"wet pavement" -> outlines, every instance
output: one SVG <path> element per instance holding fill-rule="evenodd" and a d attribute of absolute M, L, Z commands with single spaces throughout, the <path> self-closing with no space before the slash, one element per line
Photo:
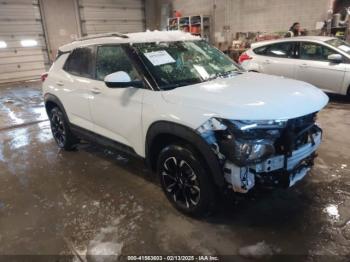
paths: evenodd
<path fill-rule="evenodd" d="M 324 139 L 314 168 L 308 177 L 292 189 L 256 192 L 246 196 L 235 198 L 229 196 L 221 200 L 218 214 L 207 219 L 197 220 L 184 216 L 172 208 L 161 191 L 156 176 L 148 171 L 140 160 L 130 158 L 125 155 L 88 144 L 81 144 L 75 152 L 60 151 L 53 140 L 45 113 L 38 82 L 0 87 L 0 255 L 73 255 L 70 261 L 112 261 L 117 257 L 89 256 L 92 255 L 159 255 L 232 255 L 222 258 L 228 261 L 253 261 L 259 258 L 268 258 L 271 254 L 279 255 L 277 261 L 350 261 L 350 102 L 341 97 L 333 97 L 328 107 L 319 114 L 319 121 L 324 131 Z"/>

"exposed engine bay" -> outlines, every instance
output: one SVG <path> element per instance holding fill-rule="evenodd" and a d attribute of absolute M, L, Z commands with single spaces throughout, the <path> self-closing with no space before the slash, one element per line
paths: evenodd
<path fill-rule="evenodd" d="M 250 121 L 238 121 L 215 118 L 212 118 L 202 125 L 197 130 L 210 146 L 218 158 L 222 166 L 225 179 L 229 185 L 235 192 L 246 193 L 256 185 L 275 187 L 290 187 L 303 178 L 311 168 L 316 155 L 315 152 L 321 143 L 322 135 L 322 130 L 316 123 L 316 113 L 288 120 Z"/>

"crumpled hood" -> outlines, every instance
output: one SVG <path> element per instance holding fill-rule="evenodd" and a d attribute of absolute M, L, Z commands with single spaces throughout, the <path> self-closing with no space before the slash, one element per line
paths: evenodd
<path fill-rule="evenodd" d="M 233 76 L 229 78 L 224 78 L 189 86 L 180 87 L 169 91 L 162 91 L 163 98 L 168 102 L 181 106 L 184 110 L 193 108 L 202 109 L 204 114 L 213 114 L 220 117 L 235 120 L 258 120 L 289 119 L 301 116 L 318 111 L 327 105 L 329 98 L 323 91 L 307 83 L 275 76 L 249 72 Z"/>

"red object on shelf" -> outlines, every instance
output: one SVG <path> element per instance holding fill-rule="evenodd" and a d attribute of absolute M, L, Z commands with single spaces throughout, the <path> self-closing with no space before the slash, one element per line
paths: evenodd
<path fill-rule="evenodd" d="M 244 61 L 248 60 L 250 60 L 253 58 L 251 57 L 246 53 L 242 53 L 238 60 L 241 65 Z"/>
<path fill-rule="evenodd" d="M 174 11 L 174 17 L 178 17 L 177 18 L 182 16 L 182 15 L 179 11 L 175 10 Z"/>
<path fill-rule="evenodd" d="M 192 24 L 191 29 L 191 33 L 198 34 L 199 34 L 201 29 L 199 25 L 197 26 L 198 25 L 194 26 Z"/>

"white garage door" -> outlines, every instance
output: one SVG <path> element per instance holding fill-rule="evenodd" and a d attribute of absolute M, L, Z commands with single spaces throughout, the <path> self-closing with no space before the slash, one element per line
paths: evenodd
<path fill-rule="evenodd" d="M 93 0 L 80 0 L 79 3 L 81 23 L 82 23 L 82 31 L 83 35 L 87 35 L 111 32 L 119 32 L 123 33 L 145 31 L 145 17 L 144 0 L 101 0 L 97 1 Z"/>
<path fill-rule="evenodd" d="M 6 1 L 0 1 L 0 83 L 11 82 L 39 78 L 42 73 L 45 72 L 45 61 L 47 61 L 47 55 L 41 18 L 38 4 L 38 0 L 8 0 Z"/>

